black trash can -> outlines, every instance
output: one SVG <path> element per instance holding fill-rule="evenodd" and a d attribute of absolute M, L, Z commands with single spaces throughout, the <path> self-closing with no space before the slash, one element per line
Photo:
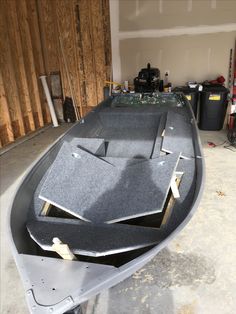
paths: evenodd
<path fill-rule="evenodd" d="M 228 101 L 228 96 L 229 90 L 224 87 L 223 85 L 203 85 L 203 89 L 200 95 L 200 109 L 199 128 L 202 130 L 222 130 L 226 113 Z"/>
<path fill-rule="evenodd" d="M 174 92 L 183 92 L 186 97 L 189 101 L 192 107 L 194 114 L 194 115 L 197 120 L 198 105 L 198 101 L 199 95 L 198 88 L 191 88 L 188 86 L 182 86 L 180 87 L 176 87 L 174 90 Z"/>

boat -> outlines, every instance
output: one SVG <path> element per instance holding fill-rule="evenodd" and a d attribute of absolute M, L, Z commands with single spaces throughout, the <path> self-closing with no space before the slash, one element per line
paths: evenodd
<path fill-rule="evenodd" d="M 117 284 L 140 269 L 171 241 L 187 224 L 198 207 L 203 192 L 205 172 L 203 156 L 196 121 L 190 104 L 182 93 L 152 93 L 146 94 L 132 93 L 110 96 L 74 125 L 49 148 L 32 166 L 21 183 L 13 199 L 9 214 L 9 230 L 12 252 L 22 280 L 30 313 L 75 313 L 81 304 L 102 291 Z"/>

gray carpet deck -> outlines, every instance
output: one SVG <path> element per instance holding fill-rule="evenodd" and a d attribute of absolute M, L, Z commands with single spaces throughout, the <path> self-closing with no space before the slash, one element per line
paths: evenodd
<path fill-rule="evenodd" d="M 179 154 L 173 154 L 135 164 L 120 170 L 107 162 L 67 143 L 64 143 L 53 164 L 45 181 L 42 186 L 39 197 L 81 219 L 98 223 L 103 222 L 113 223 L 162 211 L 170 186 L 170 182 L 179 160 Z"/>
<path fill-rule="evenodd" d="M 81 148 L 93 154 L 104 156 L 105 154 L 105 144 L 104 139 L 98 138 L 73 138 L 71 142 L 69 143 L 73 146 Z"/>
<path fill-rule="evenodd" d="M 151 154 L 153 145 L 153 140 L 148 141 L 144 140 L 135 141 L 129 140 L 111 140 L 108 145 L 106 156 L 111 157 L 121 157 L 138 158 L 136 157 L 145 158 L 149 158 Z"/>
<path fill-rule="evenodd" d="M 194 150 L 192 138 L 192 127 L 190 123 L 188 123 L 183 115 L 176 113 L 172 111 L 168 111 L 164 137 L 162 143 L 162 150 L 168 153 L 181 153 L 181 157 L 186 158 L 190 158 L 194 157 Z"/>
<path fill-rule="evenodd" d="M 131 128 L 126 127 L 126 128 L 103 128 L 100 134 L 100 137 L 104 138 L 108 143 L 106 154 L 107 157 L 123 157 L 134 158 L 141 155 L 142 157 L 149 158 L 151 154 L 156 132 L 156 128 Z"/>
<path fill-rule="evenodd" d="M 147 128 L 155 128 L 158 126 L 160 115 L 160 113 L 155 110 L 144 109 L 132 108 L 128 109 L 128 110 L 124 108 L 120 109 L 113 109 L 109 108 L 107 111 L 103 110 L 99 114 L 99 118 L 102 125 L 104 128 L 127 129 L 125 128 L 139 129 L 139 130 Z"/>
<path fill-rule="evenodd" d="M 150 158 L 152 152 L 153 144 L 159 124 L 160 116 L 162 115 L 152 112 L 147 111 L 145 112 L 140 112 L 136 110 L 128 111 L 119 110 L 117 111 L 111 111 L 99 113 L 100 121 L 103 127 L 100 132 L 99 137 L 104 138 L 108 143 L 106 155 L 110 157 L 123 157 L 134 158 L 141 155 L 146 158 Z"/>
<path fill-rule="evenodd" d="M 124 225 L 126 224 L 95 224 L 78 221 L 74 221 L 70 220 L 70 222 L 58 222 L 34 221 L 28 222 L 27 227 L 30 235 L 39 246 L 45 250 L 52 251 L 53 238 L 58 237 L 64 244 L 68 244 L 73 253 L 83 255 L 96 257 L 115 254 L 129 251 L 153 245 L 161 241 L 161 231 L 157 229 L 152 228 Z"/>
<path fill-rule="evenodd" d="M 146 161 L 146 159 L 140 158 L 128 158 L 110 157 L 102 157 L 102 161 L 103 160 L 116 167 L 120 169 L 125 169 L 125 168 L 141 162 Z"/>

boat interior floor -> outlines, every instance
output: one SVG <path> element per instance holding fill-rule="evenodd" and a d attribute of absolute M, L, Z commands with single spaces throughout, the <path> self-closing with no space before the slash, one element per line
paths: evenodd
<path fill-rule="evenodd" d="M 91 114 L 83 124 L 78 124 L 78 137 L 75 132 L 75 128 L 66 138 L 60 147 L 51 165 L 42 176 L 34 194 L 28 218 L 27 229 L 32 239 L 44 252 L 53 250 L 53 239 L 56 237 L 70 248 L 71 252 L 82 259 L 90 258 L 98 262 L 105 256 L 132 256 L 143 253 L 147 249 L 161 241 L 185 216 L 193 197 L 195 184 L 195 161 L 191 125 L 191 121 L 182 109 L 164 110 L 160 112 L 153 110 L 139 110 L 135 111 L 119 108 L 119 110 L 101 110 L 96 113 Z M 45 204 L 48 209 L 45 215 Z"/>

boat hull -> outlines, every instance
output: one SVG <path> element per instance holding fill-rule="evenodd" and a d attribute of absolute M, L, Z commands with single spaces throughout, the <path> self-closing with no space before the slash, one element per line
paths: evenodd
<path fill-rule="evenodd" d="M 32 199 L 35 191 L 39 183 L 46 171 L 53 162 L 63 142 L 67 141 L 74 137 L 79 131 L 82 124 L 87 121 L 83 120 L 74 125 L 68 132 L 61 137 L 36 161 L 23 179 L 13 200 L 9 213 L 9 232 L 12 252 L 23 282 L 30 313 L 64 313 L 69 310 L 86 301 L 103 290 L 110 288 L 131 275 L 142 267 L 149 261 L 173 239 L 185 226 L 194 214 L 199 204 L 203 192 L 205 175 L 204 161 L 197 127 L 190 104 L 184 99 L 186 109 L 191 120 L 193 141 L 195 156 L 194 161 L 195 165 L 194 184 L 191 193 L 191 204 L 186 203 L 185 211 L 181 213 L 181 207 L 176 207 L 176 214 L 172 216 L 168 224 L 164 230 L 164 236 L 161 242 L 145 251 L 145 252 L 118 266 L 99 264 L 83 261 L 66 261 L 61 259 L 40 254 L 35 250 L 35 246 L 26 229 L 26 222 L 32 209 Z M 89 113 L 85 119 L 93 119 L 93 115 L 102 107 L 107 106 L 109 100 L 104 102 L 93 111 Z M 59 282 L 61 283 L 56 287 L 53 286 Z"/>

